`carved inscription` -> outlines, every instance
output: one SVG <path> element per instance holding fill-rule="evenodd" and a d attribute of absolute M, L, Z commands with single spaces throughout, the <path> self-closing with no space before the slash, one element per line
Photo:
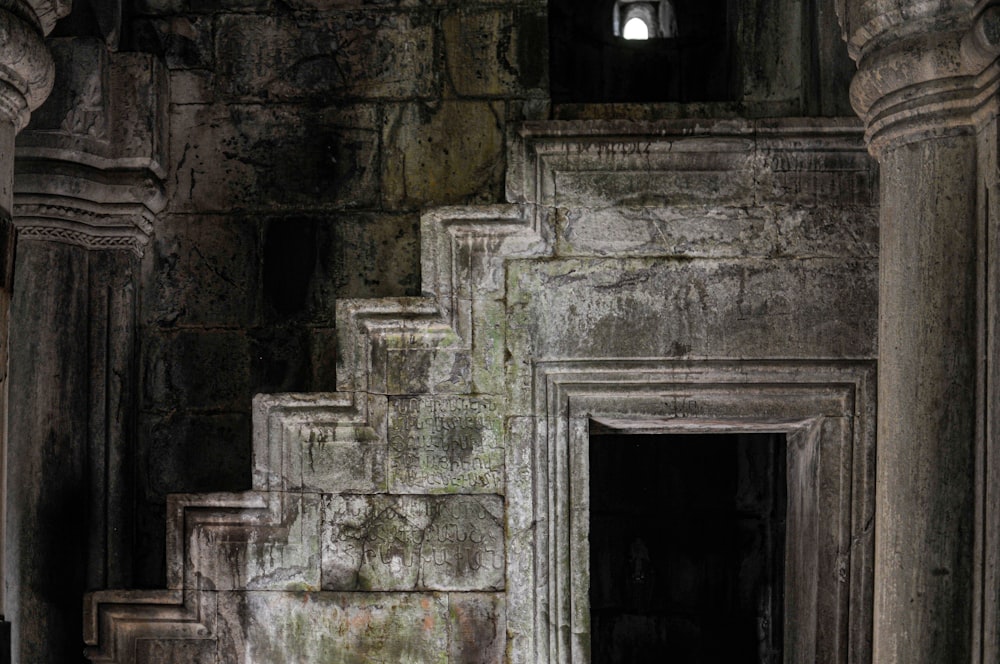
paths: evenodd
<path fill-rule="evenodd" d="M 453 397 L 405 397 L 390 400 L 388 433 L 389 453 L 389 490 L 398 493 L 502 493 L 503 479 L 503 417 L 495 399 L 457 396 Z"/>
<path fill-rule="evenodd" d="M 503 500 L 498 496 L 333 495 L 324 499 L 323 564 L 323 588 L 330 590 L 502 590 L 504 579 Z"/>

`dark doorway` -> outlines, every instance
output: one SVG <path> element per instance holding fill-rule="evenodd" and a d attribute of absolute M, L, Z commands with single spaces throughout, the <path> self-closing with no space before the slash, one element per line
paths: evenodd
<path fill-rule="evenodd" d="M 782 660 L 783 594 L 786 488 L 786 443 L 784 434 L 673 435 L 667 434 L 593 434 L 590 439 L 590 595 L 592 664 L 634 664 L 676 662 L 687 664 L 779 664 Z"/>

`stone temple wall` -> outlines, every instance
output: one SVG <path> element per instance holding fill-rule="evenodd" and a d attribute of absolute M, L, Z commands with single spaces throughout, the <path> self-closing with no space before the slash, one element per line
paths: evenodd
<path fill-rule="evenodd" d="M 507 205 L 438 208 L 421 216 L 421 297 L 340 300 L 337 307 L 338 392 L 260 396 L 255 399 L 252 491 L 172 496 L 168 501 L 168 589 L 157 591 L 104 590 L 87 596 L 85 627 L 91 662 L 202 664 L 228 662 L 590 662 L 588 437 L 594 429 L 630 434 L 776 431 L 788 437 L 788 535 L 784 545 L 785 661 L 871 662 L 877 246 L 877 174 L 855 123 L 841 120 L 783 121 L 544 122 L 524 124 L 509 158 Z"/>
<path fill-rule="evenodd" d="M 251 396 L 259 392 L 322 390 L 334 387 L 335 339 L 334 307 L 340 297 L 419 295 L 418 212 L 432 204 L 494 202 L 502 199 L 508 131 L 518 120 L 540 114 L 547 94 L 545 8 L 540 2 L 378 3 L 316 1 L 165 2 L 143 1 L 133 27 L 136 48 L 162 52 L 170 72 L 168 207 L 143 262 L 141 325 L 142 389 L 138 435 L 135 584 L 161 586 L 165 497 L 170 492 L 249 489 Z"/>
<path fill-rule="evenodd" d="M 568 258 L 608 253 L 632 256 L 619 266 L 626 272 L 662 255 L 840 258 L 875 256 L 872 232 L 842 221 L 833 202 L 808 224 L 802 214 L 835 186 L 805 183 L 811 168 L 790 142 L 782 152 L 790 184 L 768 184 L 796 210 L 788 217 L 750 214 L 760 190 L 755 161 L 726 163 L 712 183 L 691 185 L 716 197 L 706 203 L 688 189 L 708 162 L 669 164 L 670 178 L 649 170 L 649 156 L 641 146 L 678 131 L 748 137 L 758 130 L 738 117 L 848 115 L 846 83 L 850 73 L 831 6 L 767 0 L 741 5 L 739 98 L 721 104 L 549 104 L 549 3 L 538 0 L 211 0 L 138 0 L 127 4 L 117 52 L 86 28 L 88 3 L 80 2 L 49 39 L 59 78 L 53 94 L 18 139 L 15 192 L 19 227 L 10 372 L 19 387 L 12 402 L 8 569 L 7 617 L 14 622 L 15 660 L 73 662 L 79 651 L 79 596 L 88 589 L 173 587 L 177 577 L 165 558 L 174 509 L 167 495 L 256 489 L 251 402 L 258 393 L 335 391 L 344 376 L 342 328 L 335 311 L 350 299 L 441 294 L 428 269 L 425 212 L 443 205 L 494 205 L 506 202 L 545 210 L 546 250 Z M 532 131 L 523 124 L 562 118 L 571 143 L 607 118 L 627 118 L 638 124 L 596 127 L 596 147 L 579 153 L 610 173 L 567 179 L 558 167 L 542 191 L 527 185 Z M 735 226 L 711 213 L 686 223 L 669 208 L 714 202 L 743 215 Z M 736 345 L 712 352 L 680 339 L 670 356 L 737 356 Z M 829 349 L 823 356 L 868 358 L 870 347 Z M 753 140 L 722 151 L 731 155 L 761 155 Z M 502 492 L 492 466 L 487 500 L 490 510 Z M 701 117 L 703 122 L 664 128 L 656 120 Z M 398 376 L 420 388 L 419 363 Z M 755 288 L 784 288 L 763 270 Z M 800 147 L 807 156 L 821 130 L 809 130 Z M 547 275 L 524 276 L 549 289 Z M 427 478 L 418 476 L 406 485 L 416 492 Z M 507 209 L 501 216 L 543 218 Z M 858 204 L 849 188 L 840 203 Z M 495 592 L 496 579 L 476 587 Z M 729 271 L 725 289 L 741 279 Z M 611 227 L 615 246 L 604 247 Z"/>

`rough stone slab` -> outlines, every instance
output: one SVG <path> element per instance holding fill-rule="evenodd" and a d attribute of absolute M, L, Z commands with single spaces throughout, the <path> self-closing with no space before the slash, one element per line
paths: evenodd
<path fill-rule="evenodd" d="M 374 207 L 378 199 L 378 133 L 376 108 L 365 105 L 347 105 L 323 108 L 276 105 L 207 105 L 187 104 L 172 107 L 170 116 L 172 161 L 167 186 L 172 212 L 230 212 L 235 208 L 294 208 L 298 209 Z"/>
<path fill-rule="evenodd" d="M 498 590 L 504 587 L 504 553 L 503 500 L 498 496 L 444 496 L 335 495 L 324 497 L 323 530 L 323 588 L 327 590 Z"/>
<path fill-rule="evenodd" d="M 425 664 L 446 664 L 448 660 L 449 615 L 447 597 L 439 594 L 391 593 L 308 593 L 236 592 L 221 595 L 219 608 L 220 636 L 219 651 L 234 659 L 226 659 L 226 664 L 275 664 L 287 662 L 356 662 L 360 664 L 373 664 L 377 662 L 409 662 Z"/>
<path fill-rule="evenodd" d="M 171 215 L 157 228 L 151 253 L 152 269 L 144 271 L 145 282 L 141 304 L 143 321 L 161 328 L 197 324 L 209 326 L 227 326 L 250 325 L 257 323 L 260 280 L 259 232 L 255 224 L 236 222 L 230 217 L 218 215 Z M 179 358 L 170 356 L 170 363 L 179 362 Z"/>
<path fill-rule="evenodd" d="M 508 276 L 510 328 L 508 346 L 513 357 L 555 358 L 574 357 L 867 357 L 875 354 L 876 261 L 872 260 L 668 261 L 580 259 L 533 264 L 513 261 Z"/>
<path fill-rule="evenodd" d="M 502 493 L 504 478 L 504 423 L 500 403 L 496 398 L 453 396 L 390 398 L 388 422 L 389 468 L 389 491 L 396 493 Z"/>
<path fill-rule="evenodd" d="M 428 18 L 416 13 L 359 12 L 322 15 L 300 15 L 295 17 L 261 16 L 221 16 L 218 21 L 216 45 L 221 89 L 232 99 L 292 100 L 308 97 L 395 98 L 427 97 L 433 94 L 435 79 L 433 68 L 433 30 Z"/>
<path fill-rule="evenodd" d="M 450 84 L 458 95 L 479 96 L 525 95 L 528 91 L 547 96 L 544 61 L 548 38 L 544 13 L 498 8 L 470 10 L 463 7 L 446 15 L 442 23 Z"/>
<path fill-rule="evenodd" d="M 384 204 L 391 208 L 409 208 L 456 203 L 491 203 L 500 200 L 505 162 L 504 145 L 505 117 L 502 103 L 482 101 L 444 101 L 437 104 L 411 103 L 387 109 L 382 132 L 383 149 L 382 162 Z"/>
<path fill-rule="evenodd" d="M 144 389 L 143 400 L 147 407 L 166 409 L 181 407 L 238 411 L 251 395 L 248 340 L 241 330 L 227 330 L 186 329 L 150 335 L 144 355 Z M 206 367 L 225 367 L 226 371 L 206 371 Z"/>
<path fill-rule="evenodd" d="M 501 594 L 467 593 L 449 593 L 450 639 L 450 662 L 454 664 L 503 664 L 506 647 L 505 597 Z"/>

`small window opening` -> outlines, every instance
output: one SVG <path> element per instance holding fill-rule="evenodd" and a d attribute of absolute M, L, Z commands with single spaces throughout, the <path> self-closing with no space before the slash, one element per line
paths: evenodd
<path fill-rule="evenodd" d="M 730 16 L 740 5 L 732 0 L 548 0 L 548 17 L 551 97 L 554 104 L 678 102 L 682 103 L 727 101 L 735 99 L 739 90 L 739 67 L 732 47 L 738 25 L 737 16 Z"/>
<path fill-rule="evenodd" d="M 659 38 L 672 38 L 677 36 L 678 30 L 676 15 L 673 6 L 669 0 L 640 1 L 634 0 L 617 0 L 615 4 L 612 23 L 612 31 L 614 36 L 623 38 L 627 40 L 645 40 Z"/>
<path fill-rule="evenodd" d="M 649 27 L 640 17 L 633 17 L 627 21 L 623 30 L 622 35 L 626 40 L 645 40 L 649 39 Z"/>

